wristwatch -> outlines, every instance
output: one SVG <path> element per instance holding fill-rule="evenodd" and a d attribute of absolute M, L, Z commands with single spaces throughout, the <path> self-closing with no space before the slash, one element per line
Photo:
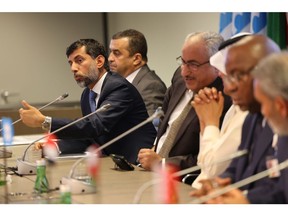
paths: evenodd
<path fill-rule="evenodd" d="M 51 124 L 52 118 L 48 116 L 46 116 L 44 122 L 42 124 L 42 129 L 48 131 L 50 130 L 51 126 Z"/>

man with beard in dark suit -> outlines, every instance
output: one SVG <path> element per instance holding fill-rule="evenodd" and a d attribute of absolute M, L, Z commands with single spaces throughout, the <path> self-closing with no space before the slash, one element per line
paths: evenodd
<path fill-rule="evenodd" d="M 59 150 L 63 153 L 82 153 L 92 144 L 96 143 L 100 145 L 104 144 L 142 122 L 148 118 L 148 114 L 145 105 L 141 96 L 135 87 L 119 74 L 109 71 L 107 54 L 103 45 L 93 39 L 81 39 L 71 44 L 67 49 L 66 53 L 71 70 L 78 85 L 84 89 L 81 96 L 81 108 L 83 116 L 92 112 L 106 104 L 112 105 L 108 110 L 96 114 L 56 133 L 56 135 L 60 140 L 58 144 Z M 139 129 L 127 135 L 104 149 L 103 150 L 103 155 L 118 154 L 124 156 L 130 163 L 136 163 L 138 150 L 144 147 L 151 147 L 156 135 L 156 131 L 151 122 L 143 126 Z M 48 116 L 44 116 L 39 110 L 24 101 L 22 103 L 23 107 L 19 110 L 21 119 L 27 126 L 34 127 L 41 127 L 46 130 L 52 132 L 72 122 L 71 120 L 65 119 L 52 118 Z"/>

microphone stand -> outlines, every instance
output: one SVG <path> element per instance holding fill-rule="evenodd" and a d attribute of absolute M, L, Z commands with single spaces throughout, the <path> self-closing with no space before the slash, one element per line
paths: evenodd
<path fill-rule="evenodd" d="M 225 162 L 233 159 L 244 155 L 248 153 L 248 150 L 244 149 L 231 154 L 228 157 L 214 161 L 213 161 L 211 165 L 207 165 L 209 166 L 208 167 L 219 163 Z M 202 168 L 198 165 L 179 171 L 173 174 L 173 177 L 178 177 L 192 172 L 200 170 Z M 206 167 L 208 166 L 203 166 Z"/>
<path fill-rule="evenodd" d="M 145 190 L 152 186 L 161 182 L 161 181 L 160 177 L 159 179 L 154 179 L 143 184 L 138 190 L 134 198 L 134 199 L 133 203 L 135 204 L 139 203 L 142 195 Z M 214 161 L 213 163 L 208 166 L 211 166 L 220 163 L 228 161 L 233 159 L 244 155 L 248 153 L 249 152 L 245 149 L 244 149 L 231 154 L 228 157 Z M 180 171 L 179 171 L 172 174 L 173 179 L 174 178 L 190 173 L 201 169 L 201 167 L 197 165 Z"/>
<path fill-rule="evenodd" d="M 113 139 L 102 145 L 93 152 L 91 152 L 92 154 L 85 155 L 85 156 L 79 159 L 73 164 L 69 173 L 68 177 L 63 177 L 61 182 L 63 183 L 61 184 L 66 184 L 70 185 L 71 191 L 71 193 L 75 194 L 84 193 L 95 193 L 97 189 L 90 184 L 82 181 L 76 180 L 78 179 L 73 178 L 74 171 L 79 164 L 85 159 L 87 159 L 87 157 L 91 157 L 97 155 L 98 152 L 112 144 L 120 139 L 125 136 L 136 130 L 149 122 L 153 122 L 153 119 L 158 118 L 164 115 L 164 114 L 161 107 L 158 107 L 155 113 L 142 122 L 123 133 Z"/>
<path fill-rule="evenodd" d="M 104 105 L 95 111 L 74 121 L 73 121 L 66 125 L 50 133 L 49 133 L 42 137 L 34 141 L 28 145 L 23 154 L 23 157 L 18 159 L 17 160 L 18 174 L 36 174 L 36 168 L 37 168 L 35 163 L 30 163 L 27 161 L 25 161 L 27 152 L 30 147 L 35 143 L 39 141 L 64 129 L 84 119 L 89 117 L 94 114 L 108 109 L 108 108 L 112 106 L 109 104 L 105 104 L 107 105 Z"/>
<path fill-rule="evenodd" d="M 218 190 L 216 190 L 205 196 L 199 198 L 193 199 L 195 200 L 190 203 L 195 204 L 200 204 L 209 200 L 217 197 L 230 191 L 230 190 L 239 188 L 248 184 L 256 181 L 263 178 L 268 176 L 270 173 L 271 172 L 275 171 L 275 169 L 279 170 L 279 171 L 288 167 L 288 159 L 283 162 L 279 164 L 268 169 L 258 173 L 242 180 Z"/>
<path fill-rule="evenodd" d="M 68 93 L 64 93 L 64 94 L 60 96 L 54 100 L 47 104 L 43 106 L 38 109 L 39 111 L 56 102 L 61 101 L 70 95 Z M 21 118 L 17 120 L 12 123 L 12 125 L 13 125 L 21 121 Z M 0 128 L 0 132 L 4 129 Z"/>

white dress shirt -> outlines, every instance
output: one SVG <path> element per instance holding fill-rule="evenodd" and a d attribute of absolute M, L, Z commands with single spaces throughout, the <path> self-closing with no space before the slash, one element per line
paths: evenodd
<path fill-rule="evenodd" d="M 191 101 L 192 97 L 193 97 L 193 93 L 191 90 L 187 90 L 182 98 L 171 114 L 169 119 L 168 124 L 166 131 L 160 138 L 157 146 L 156 153 L 158 154 L 169 132 L 171 127 L 171 125 L 175 120 L 180 115 L 182 111 L 189 101 Z M 156 144 L 156 138 L 155 140 L 154 145 Z"/>
<path fill-rule="evenodd" d="M 200 147 L 198 156 L 198 160 L 197 164 L 201 167 L 201 171 L 200 175 L 196 178 L 192 185 L 193 188 L 200 189 L 202 184 L 198 182 L 202 179 L 212 178 L 219 175 L 227 168 L 231 161 L 222 162 L 217 164 L 213 162 L 218 161 L 236 152 L 241 141 L 242 127 L 244 121 L 249 111 L 242 112 L 237 105 L 232 105 L 227 112 L 224 118 L 222 126 L 220 131 L 218 127 L 210 125 L 206 126 L 203 133 L 203 136 L 200 136 Z"/>
<path fill-rule="evenodd" d="M 127 76 L 126 79 L 128 81 L 131 83 L 132 83 L 134 79 L 137 75 L 139 72 L 141 68 L 138 69 L 130 74 L 130 75 Z"/>
<path fill-rule="evenodd" d="M 98 99 L 99 101 L 99 96 L 100 96 L 103 83 L 107 74 L 107 72 L 106 72 L 95 85 L 92 90 L 93 91 L 96 93 L 97 93 L 97 97 L 95 99 L 96 103 L 96 107 L 97 107 Z"/>

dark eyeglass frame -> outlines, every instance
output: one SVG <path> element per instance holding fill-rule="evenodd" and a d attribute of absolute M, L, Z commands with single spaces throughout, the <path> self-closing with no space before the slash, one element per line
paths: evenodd
<path fill-rule="evenodd" d="M 200 67 L 208 63 L 210 64 L 210 61 L 209 60 L 203 63 L 197 63 L 194 61 L 186 61 L 181 57 L 183 56 L 180 56 L 176 58 L 177 63 L 181 66 L 184 65 L 186 65 L 190 70 L 197 71 L 199 68 Z"/>
<path fill-rule="evenodd" d="M 234 72 L 234 73 L 230 75 L 226 75 L 222 76 L 223 81 L 229 84 L 239 84 L 241 82 L 246 81 L 248 77 L 251 73 L 251 71 L 256 67 L 254 66 L 253 66 L 248 69 L 249 70 L 244 71 Z"/>

